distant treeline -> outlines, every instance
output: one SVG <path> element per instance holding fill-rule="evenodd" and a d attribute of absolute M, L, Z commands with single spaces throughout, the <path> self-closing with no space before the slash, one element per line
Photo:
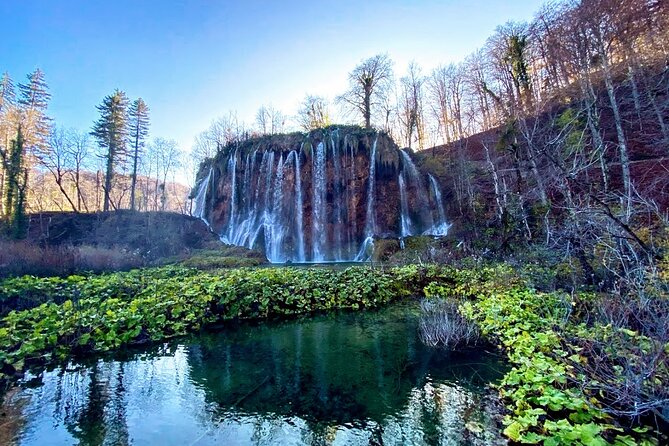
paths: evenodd
<path fill-rule="evenodd" d="M 149 108 L 140 97 L 130 104 L 124 92 L 118 90 L 106 97 L 97 108 L 101 116 L 88 131 L 60 128 L 48 115 L 48 105 L 51 97 L 43 72 L 38 69 L 27 76 L 27 82 L 18 84 L 18 92 L 9 74 L 5 73 L 0 81 L 0 216 L 7 232 L 14 237 L 21 237 L 26 233 L 27 213 L 56 210 L 82 212 L 91 212 L 124 208 L 140 210 L 162 210 L 188 212 L 187 200 L 188 188 L 177 184 L 174 177 L 187 159 L 174 141 L 158 138 L 146 143 L 149 132 Z"/>

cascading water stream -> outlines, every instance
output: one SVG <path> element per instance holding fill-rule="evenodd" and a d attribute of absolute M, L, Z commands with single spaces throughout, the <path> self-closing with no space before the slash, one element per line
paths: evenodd
<path fill-rule="evenodd" d="M 297 247 L 297 262 L 306 262 L 304 238 L 303 207 L 303 197 L 301 175 L 300 155 L 302 152 L 302 145 L 299 152 L 291 152 L 295 158 L 295 200 Z"/>
<path fill-rule="evenodd" d="M 269 209 L 265 221 L 265 251 L 271 263 L 276 263 L 285 262 L 282 249 L 283 245 L 284 232 L 282 212 L 283 208 L 283 181 L 284 171 L 283 154 L 281 154 L 276 170 L 271 209 Z"/>
<path fill-rule="evenodd" d="M 400 192 L 400 198 L 401 212 L 400 216 L 401 226 L 401 233 L 400 237 L 402 238 L 413 235 L 413 226 L 409 212 L 409 208 L 406 187 L 403 172 L 401 172 L 398 179 L 399 186 Z"/>
<path fill-rule="evenodd" d="M 399 150 L 402 157 L 402 172 L 405 176 L 407 182 L 406 186 L 410 188 L 413 191 L 417 198 L 418 204 L 418 213 L 420 214 L 421 220 L 428 228 L 434 227 L 434 223 L 426 193 L 421 181 L 421 177 L 416 167 L 411 158 L 404 150 Z"/>
<path fill-rule="evenodd" d="M 226 239 L 227 241 L 231 240 L 233 235 L 233 231 L 236 226 L 235 223 L 237 195 L 237 150 L 235 150 L 234 154 L 229 158 L 228 163 L 228 171 L 232 177 L 231 182 L 231 191 L 230 210 L 230 214 L 228 226 L 229 227 L 228 232 Z"/>
<path fill-rule="evenodd" d="M 193 215 L 203 221 L 207 226 L 211 226 L 210 225 L 206 217 L 206 197 L 209 190 L 209 186 L 211 182 L 213 173 L 213 167 L 210 167 L 209 171 L 207 175 L 201 182 L 198 187 L 194 200 L 195 209 Z"/>
<path fill-rule="evenodd" d="M 351 201 L 356 191 L 353 189 L 355 176 L 355 161 L 352 147 L 349 153 L 348 140 L 348 134 L 344 135 L 343 147 L 342 147 L 344 154 L 344 176 L 346 201 L 345 212 L 347 232 L 347 258 L 351 258 L 351 253 L 350 248 L 354 239 L 354 235 L 357 231 L 355 206 L 352 205 Z"/>
<path fill-rule="evenodd" d="M 435 178 L 429 173 L 428 176 L 433 194 L 437 205 L 438 218 L 434 225 L 429 232 L 431 235 L 440 236 L 446 236 L 450 227 L 446 219 L 445 213 L 443 205 L 442 196 L 441 190 Z"/>
<path fill-rule="evenodd" d="M 354 261 L 363 261 L 369 259 L 370 256 L 369 251 L 373 245 L 376 225 L 375 216 L 375 208 L 374 210 L 375 200 L 376 156 L 377 149 L 378 135 L 377 135 L 373 143 L 369 162 L 370 164 L 368 180 L 368 188 L 366 212 L 365 234 L 365 238 L 359 252 Z"/>
<path fill-rule="evenodd" d="M 334 233 L 335 254 L 337 262 L 343 259 L 342 254 L 343 240 L 342 233 L 344 224 L 343 219 L 343 215 L 341 193 L 342 184 L 341 169 L 341 160 L 338 149 L 339 136 L 337 129 L 330 134 L 330 139 L 332 150 L 332 157 L 334 169 L 333 186 L 333 199 L 335 207 L 335 213 L 334 220 L 335 222 Z"/>
<path fill-rule="evenodd" d="M 313 230 L 312 234 L 313 256 L 313 261 L 317 262 L 321 262 L 325 260 L 323 250 L 326 238 L 325 227 L 326 184 L 326 150 L 323 142 L 319 142 L 313 157 L 313 169 L 312 173 L 313 181 Z"/>

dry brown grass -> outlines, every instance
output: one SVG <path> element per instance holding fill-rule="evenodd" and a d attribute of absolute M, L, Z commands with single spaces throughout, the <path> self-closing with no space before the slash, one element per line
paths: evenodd
<path fill-rule="evenodd" d="M 120 249 L 102 248 L 88 245 L 76 246 L 67 245 L 63 246 L 47 247 L 25 241 L 14 241 L 0 240 L 0 277 L 18 276 L 27 274 L 41 276 L 61 276 L 80 271 L 87 271 L 98 272 L 129 269 L 143 266 L 147 263 L 142 257 Z"/>

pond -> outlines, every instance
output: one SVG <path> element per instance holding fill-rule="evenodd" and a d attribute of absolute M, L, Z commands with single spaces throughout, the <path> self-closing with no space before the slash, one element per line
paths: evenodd
<path fill-rule="evenodd" d="M 0 415 L 0 443 L 23 445 L 186 445 L 343 444 L 378 445 L 409 444 L 504 444 L 488 405 L 488 384 L 501 378 L 506 366 L 498 356 L 481 351 L 451 352 L 424 346 L 418 335 L 419 308 L 407 302 L 376 311 L 307 317 L 291 321 L 234 324 L 160 345 L 83 362 L 72 362 L 64 366 L 27 377 L 5 395 Z"/>

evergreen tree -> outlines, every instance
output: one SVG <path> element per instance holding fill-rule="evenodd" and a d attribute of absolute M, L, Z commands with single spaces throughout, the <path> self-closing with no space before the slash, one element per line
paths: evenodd
<path fill-rule="evenodd" d="M 11 144 L 11 148 L 4 163 L 5 167 L 5 209 L 7 213 L 7 221 L 9 225 L 9 232 L 13 237 L 18 238 L 24 235 L 27 221 L 25 206 L 25 201 L 28 181 L 27 176 L 27 169 L 24 168 L 24 160 L 23 151 L 25 142 L 21 125 L 19 124 L 16 137 Z"/>
<path fill-rule="evenodd" d="M 21 239 L 26 237 L 28 226 L 28 217 L 26 211 L 26 199 L 28 184 L 28 169 L 23 169 L 19 174 L 19 178 L 16 198 L 10 222 L 11 222 L 10 233 L 11 237 L 15 239 Z M 18 150 L 24 150 L 21 146 Z"/>
<path fill-rule="evenodd" d="M 44 74 L 39 68 L 27 75 L 29 82 L 26 84 L 19 84 L 20 96 L 19 103 L 28 110 L 33 109 L 46 109 L 51 96 L 44 78 Z"/>
<path fill-rule="evenodd" d="M 11 78 L 7 72 L 5 72 L 0 80 L 0 112 L 6 111 L 9 106 L 15 105 L 15 98 L 16 100 L 14 84 Z"/>
<path fill-rule="evenodd" d="M 104 150 L 104 156 L 106 163 L 106 169 L 104 191 L 104 201 L 103 210 L 108 212 L 110 205 L 110 194 L 115 167 L 119 164 L 125 154 L 125 143 L 127 135 L 128 113 L 127 114 L 128 100 L 124 92 L 117 89 L 113 94 L 105 97 L 100 105 L 96 107 L 100 113 L 100 117 L 94 124 L 91 135 L 95 137 L 100 148 Z"/>
<path fill-rule="evenodd" d="M 137 98 L 131 105 L 129 111 L 129 137 L 132 150 L 132 172 L 130 204 L 131 209 L 135 211 L 135 202 L 138 164 L 143 151 L 145 138 L 148 134 L 149 122 L 149 109 L 142 98 Z"/>
<path fill-rule="evenodd" d="M 21 113 L 21 120 L 23 124 L 24 144 L 26 149 L 31 151 L 34 155 L 41 155 L 48 147 L 48 137 L 50 133 L 50 119 L 46 116 L 46 111 L 51 97 L 43 73 L 40 69 L 36 69 L 35 71 L 27 75 L 28 82 L 25 84 L 19 84 L 19 105 Z"/>
<path fill-rule="evenodd" d="M 0 80 L 0 158 L 1 162 L 0 167 L 0 201 L 4 205 L 6 173 L 11 145 L 11 140 L 15 135 L 16 128 L 14 124 L 16 113 L 16 95 L 13 81 L 6 71 Z M 9 212 L 3 205 L 1 215 L 6 217 Z"/>

